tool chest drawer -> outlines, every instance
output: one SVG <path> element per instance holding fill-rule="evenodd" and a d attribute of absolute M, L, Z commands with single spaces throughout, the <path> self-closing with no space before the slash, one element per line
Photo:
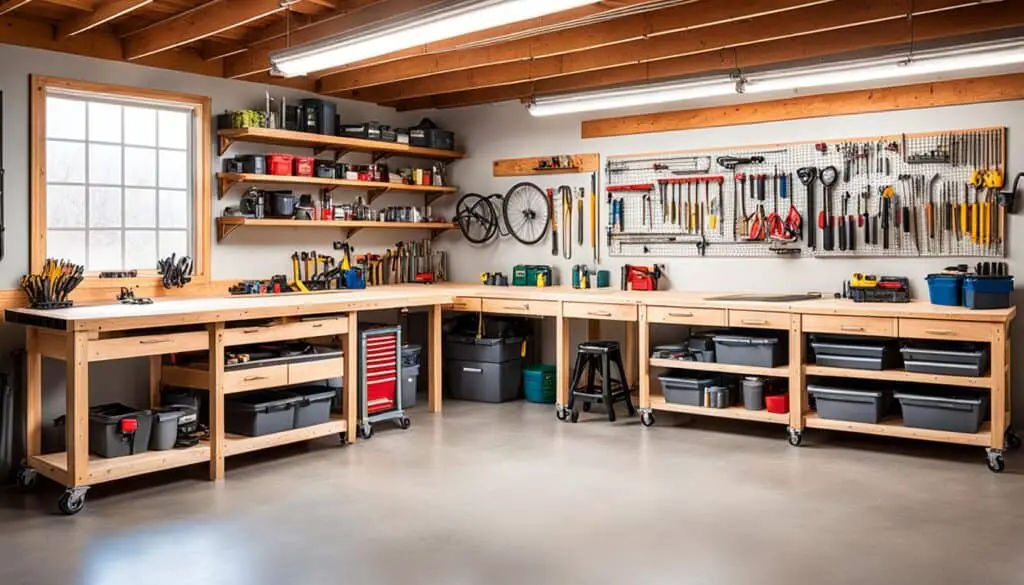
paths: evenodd
<path fill-rule="evenodd" d="M 649 322 L 707 326 L 725 326 L 727 322 L 726 311 L 722 309 L 689 308 L 669 307 L 649 306 L 647 310 L 647 318 Z"/>
<path fill-rule="evenodd" d="M 897 333 L 896 318 L 811 315 L 804 315 L 802 319 L 803 331 L 810 333 L 823 333 L 844 334 L 862 336 L 889 337 L 896 337 Z"/>
<path fill-rule="evenodd" d="M 729 310 L 728 326 L 733 327 L 779 329 L 789 330 L 791 318 L 789 313 L 784 313 L 757 311 Z"/>
<path fill-rule="evenodd" d="M 555 301 L 524 301 L 509 299 L 485 299 L 482 299 L 482 311 L 486 313 L 512 314 L 528 316 L 558 316 L 560 312 L 559 302 Z"/>
<path fill-rule="evenodd" d="M 288 375 L 290 365 L 278 365 L 254 368 L 249 368 L 225 371 L 224 376 L 224 390 L 225 394 L 277 387 L 289 384 Z"/>
<path fill-rule="evenodd" d="M 899 337 L 907 339 L 936 339 L 974 341 L 989 341 L 995 327 L 1002 326 L 997 324 L 977 323 L 953 321 L 932 320 L 901 318 L 898 325 L 899 329 Z"/>
<path fill-rule="evenodd" d="M 275 323 L 231 328 L 224 331 L 225 346 L 299 339 L 344 334 L 348 332 L 348 318 L 343 316 L 328 318 L 319 318 L 287 323 Z"/>
<path fill-rule="evenodd" d="M 628 305 L 593 303 L 566 302 L 563 306 L 563 316 L 571 318 L 611 320 L 624 321 L 637 321 L 638 309 L 636 305 Z"/>
<path fill-rule="evenodd" d="M 455 297 L 452 303 L 446 307 L 448 310 L 470 312 L 477 312 L 481 311 L 482 305 L 482 299 L 477 297 Z"/>
<path fill-rule="evenodd" d="M 339 358 L 326 359 L 295 363 L 288 365 L 288 384 L 297 384 L 318 381 L 327 379 L 343 377 L 344 364 L 343 359 Z"/>

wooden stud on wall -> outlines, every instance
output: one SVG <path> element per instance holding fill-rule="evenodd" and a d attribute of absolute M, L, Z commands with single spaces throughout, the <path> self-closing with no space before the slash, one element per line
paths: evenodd
<path fill-rule="evenodd" d="M 493 177 L 506 177 L 579 173 L 597 172 L 600 167 L 600 155 L 596 153 L 555 155 L 510 159 L 495 160 L 493 164 Z M 541 161 L 549 161 L 554 158 L 569 156 L 573 163 L 571 167 L 553 168 L 540 168 Z"/>

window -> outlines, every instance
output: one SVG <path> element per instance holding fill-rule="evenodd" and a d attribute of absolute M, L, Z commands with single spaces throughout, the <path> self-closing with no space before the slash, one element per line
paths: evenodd
<path fill-rule="evenodd" d="M 209 261 L 209 174 L 210 170 L 208 98 L 37 77 L 33 79 L 33 269 L 49 257 L 69 259 L 86 267 L 87 272 L 138 270 L 141 275 L 155 276 L 157 260 L 174 254 L 194 257 L 197 275 L 204 275 Z"/>

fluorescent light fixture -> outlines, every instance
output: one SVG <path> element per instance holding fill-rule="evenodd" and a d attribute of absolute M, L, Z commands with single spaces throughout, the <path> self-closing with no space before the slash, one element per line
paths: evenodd
<path fill-rule="evenodd" d="M 715 78 L 664 83 L 630 88 L 537 98 L 527 107 L 533 116 L 545 116 L 667 103 L 721 96 L 737 93 L 765 93 L 898 79 L 1020 64 L 1024 63 L 1024 40 L 1005 41 L 973 44 L 951 48 L 917 52 L 910 59 L 905 55 L 878 59 L 840 62 L 824 66 L 746 74 L 739 79 L 723 76 Z"/>
<path fill-rule="evenodd" d="M 413 47 L 559 12 L 598 2 L 600 0 L 462 0 L 436 3 L 422 10 L 401 16 L 397 19 L 354 30 L 349 34 L 273 53 L 269 58 L 277 73 L 291 77 L 340 66 Z"/>

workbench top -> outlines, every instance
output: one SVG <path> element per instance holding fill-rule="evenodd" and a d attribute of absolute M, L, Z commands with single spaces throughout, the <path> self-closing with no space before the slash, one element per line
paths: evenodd
<path fill-rule="evenodd" d="M 563 286 L 545 287 L 498 287 L 479 284 L 441 283 L 432 285 L 412 284 L 381 286 L 368 289 L 268 296 L 240 296 L 179 299 L 157 299 L 149 305 L 105 304 L 54 310 L 10 309 L 6 311 L 6 321 L 60 330 L 89 330 L 108 331 L 155 327 L 321 314 L 443 304 L 451 303 L 456 296 L 541 301 L 645 305 L 687 308 L 716 308 L 809 314 L 931 319 L 953 321 L 1004 323 L 1014 319 L 1016 309 L 976 310 L 935 305 L 922 301 L 907 303 L 857 303 L 843 299 L 821 299 L 779 302 L 723 300 L 717 298 L 734 293 L 665 291 L 623 291 L 615 289 L 575 289 Z"/>

